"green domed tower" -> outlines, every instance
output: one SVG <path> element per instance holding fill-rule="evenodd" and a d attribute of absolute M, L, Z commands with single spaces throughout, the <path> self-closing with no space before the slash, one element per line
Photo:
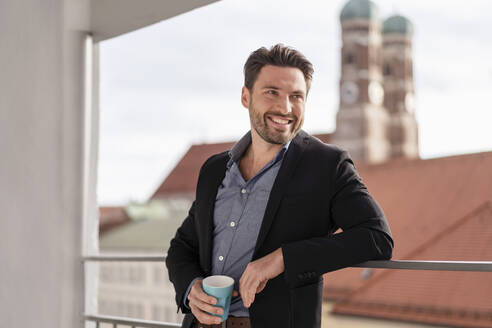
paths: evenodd
<path fill-rule="evenodd" d="M 404 157 L 405 158 L 418 158 L 418 127 L 415 117 L 412 48 L 413 25 L 408 19 L 400 15 L 392 15 L 383 22 L 383 69 L 385 97 L 384 104 L 388 111 L 390 116 L 390 123 L 388 127 L 388 133 L 391 147 L 390 156 L 392 158 Z"/>
<path fill-rule="evenodd" d="M 336 128 L 333 137 L 333 143 L 338 144 L 349 151 L 355 161 L 361 163 L 375 163 L 387 160 L 389 155 L 389 142 L 386 134 L 389 117 L 383 106 L 384 95 L 382 69 L 382 28 L 377 6 L 371 0 L 349 0 L 341 10 L 340 17 L 342 33 L 340 92 L 340 100 Z"/>
<path fill-rule="evenodd" d="M 383 34 L 391 34 L 393 33 L 398 34 L 407 35 L 411 37 L 413 34 L 413 26 L 411 22 L 405 17 L 400 15 L 393 15 L 385 20 L 383 23 Z"/>
<path fill-rule="evenodd" d="M 360 18 L 372 20 L 378 20 L 378 10 L 376 5 L 372 1 L 366 0 L 351 0 L 346 3 L 342 10 L 340 14 L 340 21 Z"/>

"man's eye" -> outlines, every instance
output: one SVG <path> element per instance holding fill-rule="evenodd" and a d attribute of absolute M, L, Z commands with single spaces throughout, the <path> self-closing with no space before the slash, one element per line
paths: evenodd
<path fill-rule="evenodd" d="M 267 93 L 271 95 L 275 95 L 278 93 L 274 90 L 268 90 Z"/>

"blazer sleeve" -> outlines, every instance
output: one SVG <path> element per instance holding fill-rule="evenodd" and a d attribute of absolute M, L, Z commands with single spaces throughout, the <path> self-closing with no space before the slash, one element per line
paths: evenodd
<path fill-rule="evenodd" d="M 285 278 L 290 286 L 295 287 L 301 286 L 318 279 L 324 273 L 351 266 L 355 264 L 370 260 L 387 260 L 391 258 L 394 245 L 389 226 L 381 208 L 370 194 L 357 173 L 353 162 L 346 151 L 340 151 L 339 159 L 333 174 L 334 187 L 330 199 L 330 212 L 327 216 L 332 222 L 335 230 L 340 227 L 343 231 L 340 233 L 298 241 L 282 245 L 285 269 Z"/>
<path fill-rule="evenodd" d="M 176 302 L 178 309 L 181 308 L 182 313 L 187 313 L 191 312 L 189 308 L 184 306 L 183 299 L 190 284 L 195 278 L 203 276 L 205 274 L 200 265 L 199 259 L 198 238 L 196 231 L 194 222 L 195 218 L 195 202 L 193 202 L 188 215 L 181 226 L 177 231 L 175 236 L 171 241 L 166 260 L 166 264 L 168 271 L 170 280 L 173 284 L 176 292 Z"/>

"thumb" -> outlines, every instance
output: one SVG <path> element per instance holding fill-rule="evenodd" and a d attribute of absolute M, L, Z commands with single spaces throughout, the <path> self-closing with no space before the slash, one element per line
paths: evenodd
<path fill-rule="evenodd" d="M 260 293 L 265 287 L 267 283 L 267 280 L 266 280 L 264 281 L 263 281 L 259 284 L 257 288 L 256 293 Z"/>

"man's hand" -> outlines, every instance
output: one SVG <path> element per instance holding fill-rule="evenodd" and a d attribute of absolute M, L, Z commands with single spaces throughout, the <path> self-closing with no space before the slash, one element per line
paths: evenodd
<path fill-rule="evenodd" d="M 267 281 L 281 274 L 284 270 L 284 264 L 282 250 L 280 248 L 263 257 L 248 264 L 240 279 L 239 286 L 240 286 L 239 291 L 245 307 L 249 308 L 253 302 L 256 294 L 262 291 L 266 285 Z"/>
<path fill-rule="evenodd" d="M 216 298 L 208 295 L 203 291 L 202 286 L 202 279 L 199 279 L 194 282 L 192 287 L 188 295 L 189 306 L 194 316 L 198 319 L 200 323 L 209 325 L 213 324 L 217 324 L 221 322 L 221 318 L 208 314 L 213 313 L 221 316 L 224 312 L 223 308 L 217 306 L 213 306 L 218 302 Z M 237 291 L 233 291 L 233 297 L 238 295 Z"/>
<path fill-rule="evenodd" d="M 214 313 L 219 315 L 223 314 L 223 309 L 219 307 L 214 306 L 217 302 L 216 298 L 208 295 L 203 291 L 202 286 L 202 279 L 197 279 L 194 283 L 188 295 L 189 305 L 190 308 L 195 317 L 199 320 L 200 323 L 207 324 L 217 324 L 221 322 L 221 319 L 215 316 L 211 315 L 205 312 Z"/>

